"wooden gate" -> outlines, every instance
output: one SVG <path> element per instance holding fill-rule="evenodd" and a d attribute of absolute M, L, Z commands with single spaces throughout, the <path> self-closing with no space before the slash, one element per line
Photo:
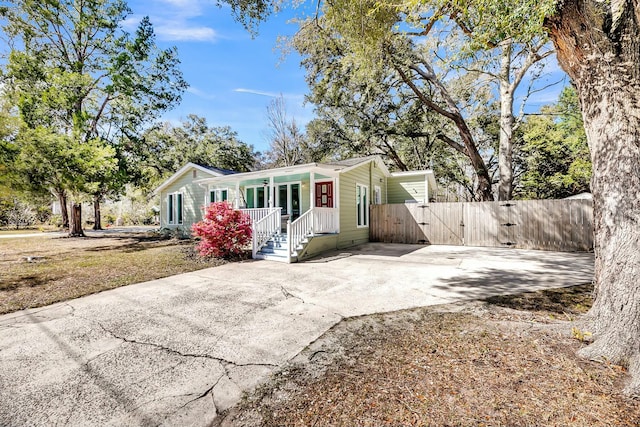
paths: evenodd
<path fill-rule="evenodd" d="M 370 219 L 370 240 L 391 243 L 422 243 L 452 245 L 463 245 L 464 234 L 463 221 L 463 203 L 433 203 L 427 205 L 405 204 L 372 205 Z"/>

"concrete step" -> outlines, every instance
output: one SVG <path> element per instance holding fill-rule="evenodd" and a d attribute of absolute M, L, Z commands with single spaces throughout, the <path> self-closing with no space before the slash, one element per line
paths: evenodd
<path fill-rule="evenodd" d="M 286 255 L 286 251 L 284 254 L 274 253 L 266 253 L 258 252 L 256 255 L 256 259 L 260 259 L 287 263 L 288 259 Z M 295 262 L 297 261 L 297 257 L 292 255 L 291 262 Z"/>
<path fill-rule="evenodd" d="M 287 262 L 288 237 L 286 233 L 282 233 L 271 238 L 261 249 L 256 255 L 256 259 L 265 259 L 283 262 Z M 306 238 L 301 244 L 296 247 L 291 259 L 292 263 L 297 261 L 297 254 L 304 249 L 304 245 L 309 242 Z"/>

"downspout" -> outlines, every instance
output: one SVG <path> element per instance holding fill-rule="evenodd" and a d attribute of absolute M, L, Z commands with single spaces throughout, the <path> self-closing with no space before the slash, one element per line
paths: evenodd
<path fill-rule="evenodd" d="M 388 204 L 388 181 L 389 177 L 385 176 L 384 180 L 385 186 L 385 204 Z"/>

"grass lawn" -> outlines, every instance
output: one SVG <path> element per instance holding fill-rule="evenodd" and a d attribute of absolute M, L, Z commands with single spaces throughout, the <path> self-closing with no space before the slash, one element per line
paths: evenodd
<path fill-rule="evenodd" d="M 47 231 L 58 231 L 53 229 L 49 230 L 43 230 L 31 228 L 22 229 L 22 228 L 18 229 L 12 228 L 0 228 L 0 236 L 12 235 L 21 234 L 19 235 L 26 234 L 32 234 L 43 233 Z"/>
<path fill-rule="evenodd" d="M 152 233 L 124 233 L 96 237 L 76 238 L 43 236 L 24 238 L 0 238 L 0 314 L 28 308 L 38 307 L 117 287 L 218 265 L 223 261 L 203 261 L 193 251 L 194 243 L 189 241 L 163 240 Z"/>
<path fill-rule="evenodd" d="M 267 383 L 245 398 L 241 404 L 220 417 L 218 425 L 226 426 L 526 426 L 640 426 L 640 402 L 620 395 L 626 372 L 619 366 L 582 360 L 576 357 L 576 351 L 585 344 L 572 336 L 572 330 L 591 303 L 591 286 L 579 286 L 507 297 L 347 319 L 339 324 L 305 350 Z"/>

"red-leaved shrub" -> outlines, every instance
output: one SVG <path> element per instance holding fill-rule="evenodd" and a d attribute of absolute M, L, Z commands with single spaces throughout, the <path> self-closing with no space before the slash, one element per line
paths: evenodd
<path fill-rule="evenodd" d="M 211 256 L 219 258 L 229 258 L 241 255 L 244 249 L 251 241 L 252 230 L 250 216 L 238 210 L 233 209 L 229 203 L 225 202 L 217 202 L 209 205 L 205 211 L 204 220 L 192 225 L 193 234 L 201 238 L 201 240 L 197 246 L 200 255 L 206 257 Z"/>

